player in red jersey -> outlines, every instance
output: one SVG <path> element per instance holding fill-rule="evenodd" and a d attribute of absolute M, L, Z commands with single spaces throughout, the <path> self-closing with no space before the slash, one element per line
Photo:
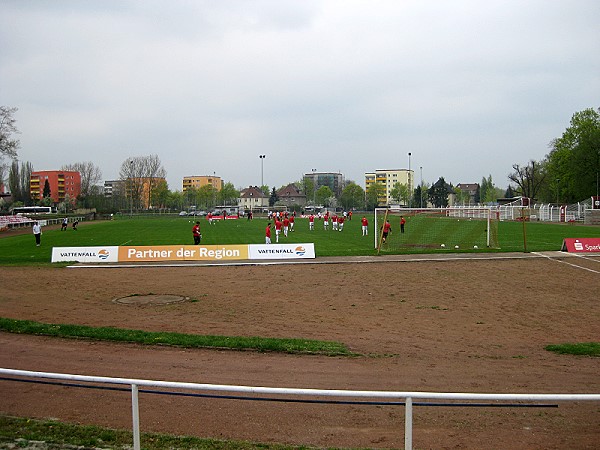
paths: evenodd
<path fill-rule="evenodd" d="M 286 213 L 286 215 L 283 220 L 283 233 L 286 238 L 288 235 L 290 220 Z"/>
<path fill-rule="evenodd" d="M 275 231 L 276 243 L 280 242 L 279 241 L 279 236 L 281 233 L 282 227 L 283 225 L 279 218 L 276 218 L 275 221 Z"/>
<path fill-rule="evenodd" d="M 389 233 L 392 231 L 390 222 L 387 219 L 382 228 L 382 242 L 385 244 Z"/>

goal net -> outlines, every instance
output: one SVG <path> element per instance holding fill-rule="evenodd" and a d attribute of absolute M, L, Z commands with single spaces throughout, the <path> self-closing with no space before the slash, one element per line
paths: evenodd
<path fill-rule="evenodd" d="M 441 249 L 456 250 L 498 248 L 498 211 L 484 207 L 448 207 L 446 208 L 379 208 L 375 209 L 375 247 L 380 252 L 392 252 L 400 250 L 426 250 Z M 386 221 L 390 221 L 391 231 L 384 240 L 382 231 L 383 226 Z M 403 234 L 401 231 L 401 222 L 403 218 L 405 222 Z"/>

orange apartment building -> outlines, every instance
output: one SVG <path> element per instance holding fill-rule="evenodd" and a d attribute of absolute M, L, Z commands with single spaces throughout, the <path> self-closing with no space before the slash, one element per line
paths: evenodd
<path fill-rule="evenodd" d="M 31 173 L 30 182 L 30 197 L 35 200 L 43 200 L 44 187 L 47 179 L 50 190 L 50 196 L 55 204 L 63 202 L 67 196 L 74 204 L 81 191 L 81 176 L 79 172 L 75 171 L 35 171 Z"/>
<path fill-rule="evenodd" d="M 223 187 L 223 181 L 221 177 L 213 176 L 187 176 L 183 178 L 182 188 L 184 192 L 189 189 L 192 188 L 198 189 L 206 185 L 211 185 L 215 190 L 220 191 Z"/>

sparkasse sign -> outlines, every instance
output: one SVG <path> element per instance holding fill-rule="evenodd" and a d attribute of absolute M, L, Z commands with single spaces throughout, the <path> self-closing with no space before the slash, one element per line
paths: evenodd
<path fill-rule="evenodd" d="M 561 250 L 566 251 L 572 253 L 595 253 L 600 252 L 600 238 L 565 238 Z"/>

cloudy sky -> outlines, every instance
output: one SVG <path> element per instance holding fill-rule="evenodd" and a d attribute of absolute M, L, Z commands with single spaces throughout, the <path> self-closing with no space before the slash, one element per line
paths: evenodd
<path fill-rule="evenodd" d="M 411 165 L 417 181 L 434 182 L 442 175 L 450 183 L 477 182 L 491 174 L 495 184 L 505 189 L 513 164 L 542 159 L 548 152 L 548 142 L 562 134 L 574 112 L 600 105 L 600 2 L 596 0 L 363 0 L 129 0 L 0 0 L 0 104 L 19 108 L 16 117 L 21 134 L 20 161 L 30 161 L 36 170 L 52 170 L 69 163 L 92 161 L 101 169 L 104 179 L 117 179 L 121 164 L 131 156 L 158 155 L 166 170 L 170 189 L 181 190 L 181 178 L 191 175 L 217 175 L 239 187 L 261 184 L 260 154 L 264 154 L 264 184 L 278 187 L 314 170 L 339 172 L 364 187 L 364 173 L 378 169 L 403 169 Z"/>

